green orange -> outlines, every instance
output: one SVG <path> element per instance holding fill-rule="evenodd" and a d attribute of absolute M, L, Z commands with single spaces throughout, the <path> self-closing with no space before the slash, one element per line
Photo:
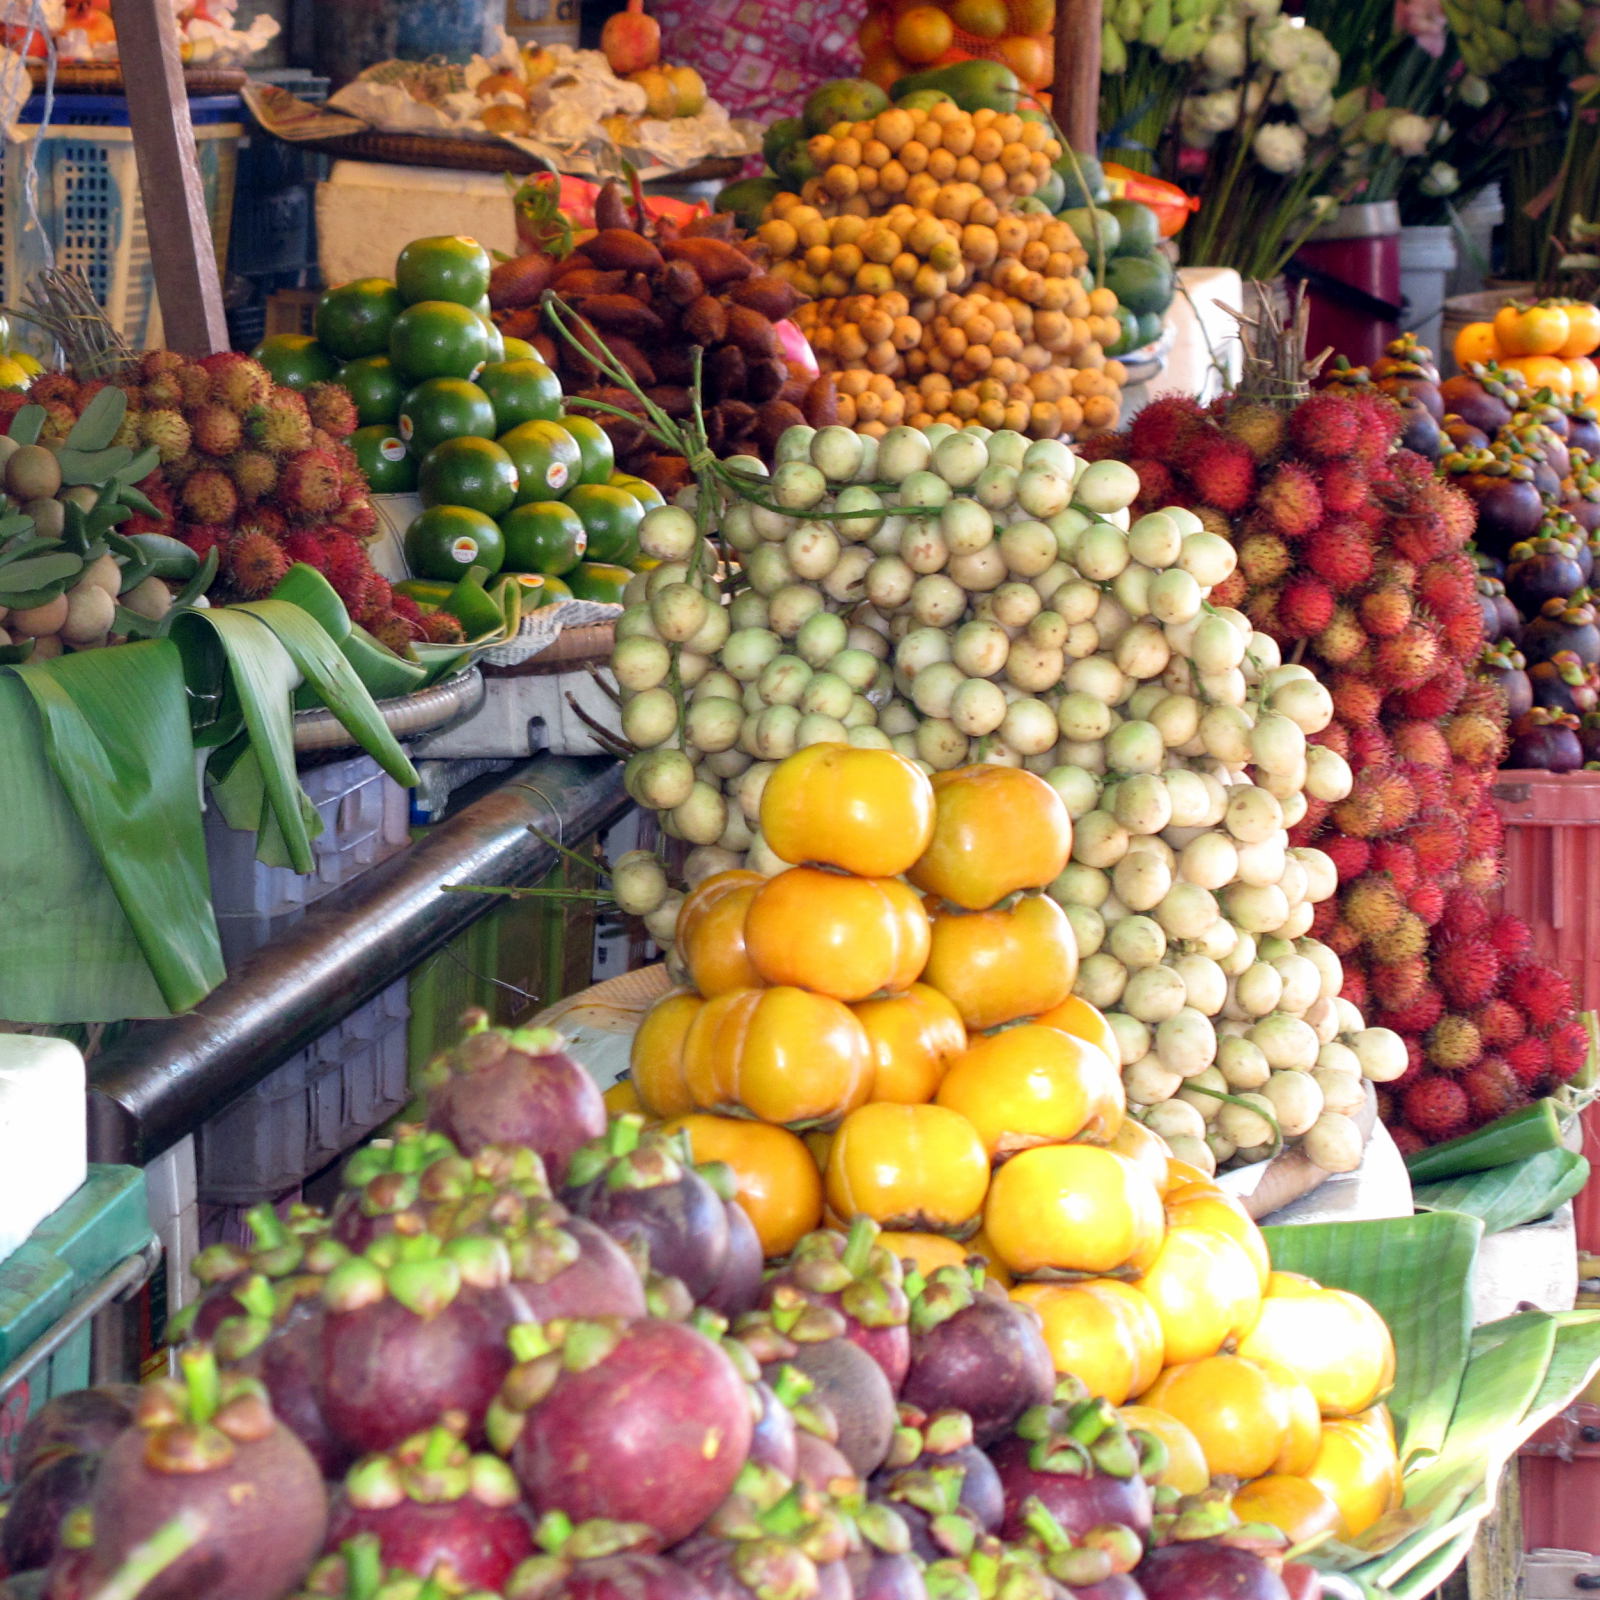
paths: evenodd
<path fill-rule="evenodd" d="M 336 379 L 353 397 L 361 425 L 388 424 L 397 420 L 405 390 L 387 354 L 359 357 L 346 363 L 339 371 Z"/>
<path fill-rule="evenodd" d="M 615 451 L 610 437 L 596 421 L 586 416 L 569 414 L 559 419 L 562 427 L 574 437 L 578 444 L 582 458 L 579 481 L 585 485 L 607 484 L 615 468 Z"/>
<path fill-rule="evenodd" d="M 359 428 L 348 441 L 362 472 L 374 493 L 400 494 L 413 492 L 417 482 L 417 460 L 411 454 L 393 426 L 384 423 Z"/>
<path fill-rule="evenodd" d="M 505 361 L 505 341 L 500 329 L 487 315 L 481 315 L 480 319 L 483 323 L 486 333 L 488 352 L 486 359 L 489 363 L 499 363 Z"/>
<path fill-rule="evenodd" d="M 596 562 L 583 562 L 566 575 L 565 580 L 573 597 L 600 602 L 623 604 L 623 592 L 632 575 L 626 566 Z"/>
<path fill-rule="evenodd" d="M 491 440 L 500 432 L 494 408 L 487 394 L 475 383 L 462 378 L 441 377 L 427 380 L 413 388 L 404 398 L 399 411 L 399 431 L 419 458 L 424 458 L 445 439 L 469 435 Z"/>
<path fill-rule="evenodd" d="M 449 301 L 474 309 L 488 292 L 492 263 L 487 251 L 475 240 L 460 236 L 438 236 L 415 240 L 403 249 L 396 264 L 396 285 L 406 304 L 430 301 Z"/>
<path fill-rule="evenodd" d="M 645 512 L 645 506 L 628 491 L 605 484 L 580 484 L 567 493 L 566 503 L 580 518 L 588 534 L 588 555 L 594 562 L 627 564 L 638 556 L 638 531 Z"/>
<path fill-rule="evenodd" d="M 523 423 L 503 434 L 498 442 L 510 455 L 518 470 L 520 482 L 518 502 L 561 499 L 578 480 L 582 462 L 581 451 L 575 439 L 555 422 L 539 420 Z"/>
<path fill-rule="evenodd" d="M 336 377 L 339 364 L 331 353 L 310 335 L 279 334 L 268 337 L 251 354 L 269 372 L 276 383 L 299 391 L 315 383 L 332 380 Z"/>
<path fill-rule="evenodd" d="M 542 361 L 532 358 L 488 363 L 476 380 L 494 405 L 502 432 L 529 421 L 559 421 L 562 416 L 562 388 L 554 372 Z"/>
<path fill-rule="evenodd" d="M 585 555 L 588 544 L 588 533 L 577 513 L 569 506 L 558 501 L 528 502 L 515 507 L 499 518 L 505 542 L 505 567 L 510 570 L 558 576 L 572 570 Z"/>
<path fill-rule="evenodd" d="M 538 353 L 534 346 L 527 341 L 513 337 L 502 337 L 505 354 L 503 359 L 508 362 L 530 359 L 538 359 Z"/>
<path fill-rule="evenodd" d="M 518 489 L 518 475 L 509 455 L 489 438 L 461 436 L 444 440 L 426 456 L 418 474 L 418 492 L 425 506 L 465 506 L 495 519 L 512 508 Z"/>
<path fill-rule="evenodd" d="M 404 537 L 405 560 L 412 573 L 420 577 L 458 582 L 473 565 L 486 568 L 491 575 L 499 570 L 505 548 L 499 528 L 490 517 L 468 507 L 437 505 L 424 510 L 409 526 Z"/>
<path fill-rule="evenodd" d="M 401 379 L 414 385 L 429 378 L 446 377 L 472 379 L 487 359 L 489 346 L 484 322 L 471 309 L 448 301 L 431 300 L 414 303 L 398 316 L 390 331 L 389 354 Z"/>
<path fill-rule="evenodd" d="M 334 357 L 346 362 L 387 352 L 390 327 L 406 305 L 394 283 L 386 278 L 371 277 L 354 280 L 327 291 L 319 300 L 313 317 L 316 337 Z"/>
<path fill-rule="evenodd" d="M 666 504 L 665 498 L 657 488 L 646 480 L 631 474 L 614 473 L 609 480 L 610 486 L 622 489 L 637 498 L 646 509 Z"/>

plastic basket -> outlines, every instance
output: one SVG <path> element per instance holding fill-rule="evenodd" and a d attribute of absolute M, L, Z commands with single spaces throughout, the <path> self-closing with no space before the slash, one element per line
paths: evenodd
<path fill-rule="evenodd" d="M 1506 881 L 1502 896 L 1505 908 L 1526 920 L 1532 931 L 1536 958 L 1564 972 L 1572 982 L 1581 1010 L 1600 1006 L 1600 774 L 1582 772 L 1557 775 L 1535 770 L 1509 769 L 1499 773 L 1490 795 L 1505 824 Z"/>
<path fill-rule="evenodd" d="M 365 754 L 301 771 L 299 782 L 322 819 L 324 832 L 311 843 L 316 869 L 305 876 L 288 869 L 265 866 L 255 859 L 256 835 L 231 829 L 214 810 L 206 815 L 206 840 L 213 901 L 226 960 L 231 967 L 297 920 L 308 908 L 406 847 L 409 839 L 409 794 Z"/>
<path fill-rule="evenodd" d="M 132 130 L 126 124 L 126 102 L 114 97 L 62 96 L 55 103 L 50 127 L 18 124 L 7 135 L 0 192 L 0 295 L 14 303 L 26 282 L 50 263 L 43 241 L 48 236 L 57 266 L 81 271 L 110 320 L 136 349 L 161 347 L 161 322 Z M 213 100 L 190 102 L 201 108 L 194 130 L 200 170 L 220 271 L 226 262 L 235 190 L 238 146 L 243 130 L 234 96 L 214 97 L 231 108 L 232 120 L 204 120 L 210 111 L 220 110 Z M 29 150 L 36 151 L 35 202 L 41 228 L 32 226 L 24 196 Z M 48 357 L 48 336 L 18 325 L 19 339 Z"/>
<path fill-rule="evenodd" d="M 234 1206 L 277 1199 L 325 1167 L 400 1111 L 408 1101 L 408 982 L 401 979 L 367 1003 L 200 1127 L 196 1148 L 198 1195 L 204 1204 Z"/>

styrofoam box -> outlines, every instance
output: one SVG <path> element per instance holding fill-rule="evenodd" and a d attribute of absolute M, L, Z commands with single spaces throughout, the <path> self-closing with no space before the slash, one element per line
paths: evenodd
<path fill-rule="evenodd" d="M 80 1187 L 87 1172 L 87 1131 L 84 1113 L 85 1067 L 81 1053 L 67 1040 L 20 1034 L 0 1034 L 0 1261 L 17 1249 L 37 1226 Z"/>
<path fill-rule="evenodd" d="M 287 868 L 267 867 L 255 859 L 256 837 L 252 832 L 230 829 L 217 810 L 208 810 L 204 823 L 213 899 L 225 958 L 231 967 L 279 933 L 315 903 L 406 847 L 409 841 L 409 794 L 365 753 L 300 772 L 300 783 L 323 820 L 324 832 L 312 842 L 315 870 L 305 876 Z"/>
<path fill-rule="evenodd" d="M 215 1205 L 240 1205 L 277 1198 L 332 1162 L 398 1112 L 408 1102 L 408 983 L 403 980 L 390 986 L 205 1123 L 198 1132 L 196 1147 L 197 1188 L 200 1201 Z"/>

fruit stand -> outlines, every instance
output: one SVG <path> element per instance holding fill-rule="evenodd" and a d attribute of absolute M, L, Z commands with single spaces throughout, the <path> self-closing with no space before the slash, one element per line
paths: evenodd
<path fill-rule="evenodd" d="M 329 107 L 251 86 L 256 136 L 372 165 L 323 184 L 324 261 L 235 348 L 192 124 L 196 39 L 256 40 L 224 0 L 72 0 L 60 22 L 3 17 L 49 100 L 59 49 L 87 50 L 125 96 L 167 349 L 129 340 L 94 273 L 67 259 L 4 293 L 52 359 L 0 390 L 0 803 L 17 844 L 0 861 L 0 1600 L 1422 1600 L 1469 1568 L 1473 1596 L 1583 1588 L 1581 1556 L 1529 1557 L 1527 1587 L 1483 1580 L 1486 1548 L 1559 1539 L 1600 1551 L 1581 1510 L 1600 1345 L 1590 1101 L 1600 1078 L 1587 848 L 1600 739 L 1600 379 L 1592 6 L 1483 31 L 1466 13 L 1243 0 L 970 0 L 864 8 L 858 76 L 813 84 L 743 123 L 738 73 L 681 54 L 638 0 L 604 24 L 598 51 L 519 40 L 429 0 L 427 25 L 468 39 L 455 60 L 354 62 Z M 1452 332 L 1452 376 L 1402 323 L 1389 216 L 1431 226 L 1469 178 L 1492 171 L 1560 207 L 1530 235 L 1525 204 L 1502 245 L 1529 285 Z M 1531 110 L 1509 155 L 1477 86 Z M 499 180 L 472 188 L 404 178 L 408 162 Z M 491 249 L 451 219 L 452 203 L 492 217 Z M 1534 1511 L 1506 1512 L 1520 1454 Z"/>

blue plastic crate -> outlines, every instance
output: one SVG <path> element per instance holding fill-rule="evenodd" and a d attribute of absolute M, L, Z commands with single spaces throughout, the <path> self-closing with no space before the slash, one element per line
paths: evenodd
<path fill-rule="evenodd" d="M 239 197 L 231 234 L 229 270 L 251 278 L 266 275 L 304 272 L 315 262 L 312 191 L 307 184 L 278 189 L 263 189 L 246 176 L 245 152 L 241 155 Z"/>
<path fill-rule="evenodd" d="M 50 126 L 82 126 L 127 127 L 132 125 L 125 96 L 57 93 L 51 105 Z M 190 120 L 197 126 L 240 121 L 243 103 L 237 94 L 189 98 Z M 37 126 L 45 121 L 45 98 L 41 93 L 29 99 L 16 119 L 22 123 Z"/>

